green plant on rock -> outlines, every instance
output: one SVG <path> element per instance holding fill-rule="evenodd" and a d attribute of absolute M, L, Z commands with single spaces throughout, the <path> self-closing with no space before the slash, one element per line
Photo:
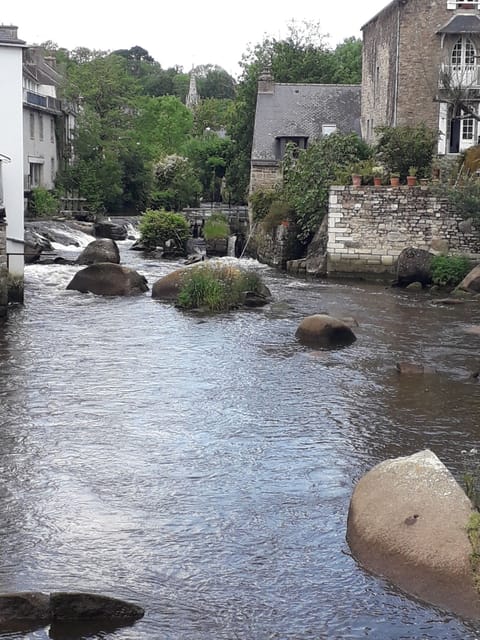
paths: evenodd
<path fill-rule="evenodd" d="M 172 240 L 180 248 L 184 248 L 190 233 L 189 225 L 185 218 L 180 214 L 159 210 L 153 210 L 149 209 L 143 215 L 139 225 L 142 243 L 148 248 L 152 249 L 158 246 L 163 246 L 168 240 Z"/>
<path fill-rule="evenodd" d="M 205 240 L 226 239 L 230 234 L 230 227 L 226 216 L 222 213 L 217 212 L 212 214 L 206 221 L 204 226 L 203 233 Z"/>
<path fill-rule="evenodd" d="M 249 291 L 260 292 L 262 283 L 258 275 L 242 271 L 228 266 L 208 265 L 192 267 L 184 277 L 177 299 L 178 307 L 188 310 L 195 309 L 203 309 L 214 312 L 224 312 L 242 305 L 244 292 Z"/>
<path fill-rule="evenodd" d="M 432 279 L 433 283 L 439 286 L 456 286 L 461 282 L 471 269 L 471 265 L 469 259 L 464 256 L 451 256 L 439 255 L 433 257 L 431 263 Z"/>
<path fill-rule="evenodd" d="M 33 214 L 39 217 L 47 217 L 58 213 L 60 207 L 58 198 L 50 191 L 42 187 L 37 187 L 31 190 L 30 207 Z"/>

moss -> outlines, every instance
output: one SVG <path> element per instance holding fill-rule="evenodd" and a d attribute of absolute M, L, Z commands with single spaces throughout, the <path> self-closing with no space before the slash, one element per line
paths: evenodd
<path fill-rule="evenodd" d="M 471 514 L 467 527 L 467 532 L 472 548 L 472 552 L 470 555 L 470 560 L 475 588 L 480 594 L 480 513 L 476 511 Z"/>

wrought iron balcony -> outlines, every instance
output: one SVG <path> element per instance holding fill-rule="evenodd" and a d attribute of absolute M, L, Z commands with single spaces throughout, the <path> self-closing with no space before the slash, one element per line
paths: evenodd
<path fill-rule="evenodd" d="M 25 103 L 30 105 L 39 107 L 47 109 L 51 111 L 60 112 L 61 110 L 61 102 L 59 99 L 48 96 L 43 95 L 24 89 L 23 94 L 23 99 Z"/>

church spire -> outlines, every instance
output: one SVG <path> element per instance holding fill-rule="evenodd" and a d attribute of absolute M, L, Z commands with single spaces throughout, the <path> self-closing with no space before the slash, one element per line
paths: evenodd
<path fill-rule="evenodd" d="M 193 110 L 198 104 L 200 99 L 198 94 L 196 82 L 195 72 L 193 66 L 190 75 L 190 80 L 189 91 L 186 97 L 186 107 Z"/>

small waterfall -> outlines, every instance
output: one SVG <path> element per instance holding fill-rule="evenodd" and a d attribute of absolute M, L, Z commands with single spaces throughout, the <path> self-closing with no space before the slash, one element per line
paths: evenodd
<path fill-rule="evenodd" d="M 232 257 L 236 257 L 235 254 L 235 249 L 236 245 L 237 237 L 236 235 L 232 235 L 228 237 L 227 252 L 227 256 Z"/>

